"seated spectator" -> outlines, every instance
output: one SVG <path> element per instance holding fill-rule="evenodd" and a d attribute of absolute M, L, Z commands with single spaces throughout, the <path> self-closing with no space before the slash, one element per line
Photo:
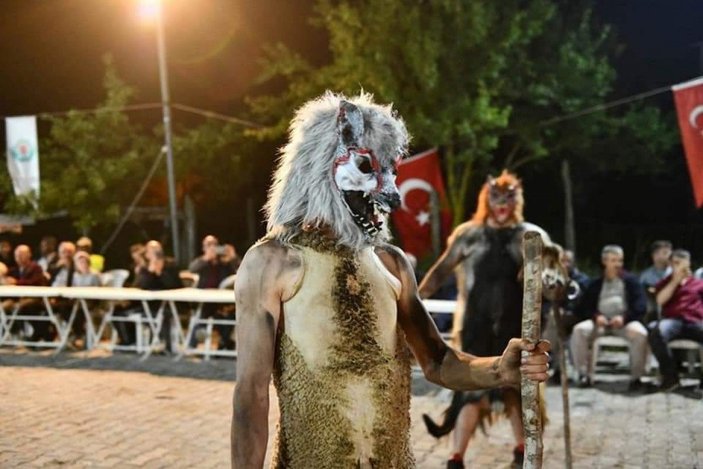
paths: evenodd
<path fill-rule="evenodd" d="M 566 300 L 563 306 L 563 324 L 565 328 L 564 335 L 569 336 L 572 332 L 574 325 L 581 320 L 576 311 L 578 303 L 586 290 L 590 282 L 590 277 L 578 269 L 575 261 L 574 252 L 568 249 L 563 251 L 562 265 L 566 268 L 568 275 L 571 280 L 575 281 L 578 286 L 580 292 L 572 298 Z"/>
<path fill-rule="evenodd" d="M 88 253 L 90 257 L 90 264 L 93 269 L 94 270 L 99 273 L 103 271 L 104 267 L 105 260 L 103 256 L 99 254 L 95 254 L 91 251 L 93 247 L 91 238 L 84 236 L 77 240 L 76 245 L 77 249 Z"/>
<path fill-rule="evenodd" d="M 224 246 L 220 246 L 217 238 L 211 235 L 207 235 L 203 240 L 202 247 L 203 254 L 192 261 L 189 266 L 188 270 L 193 273 L 199 275 L 197 288 L 217 288 L 222 280 L 230 275 L 234 274 L 235 270 L 231 259 L 226 258 L 226 254 Z"/>
<path fill-rule="evenodd" d="M 662 240 L 653 242 L 650 249 L 652 265 L 643 271 L 640 275 L 640 281 L 645 290 L 647 301 L 647 318 L 654 318 L 658 312 L 658 307 L 654 298 L 655 294 L 655 285 L 665 277 L 671 273 L 670 259 L 672 251 L 672 245 L 670 241 Z"/>
<path fill-rule="evenodd" d="M 665 391 L 671 391 L 679 386 L 679 379 L 674 358 L 671 350 L 667 344 L 671 341 L 677 339 L 689 339 L 703 344 L 703 280 L 694 278 L 691 273 L 690 264 L 690 253 L 682 249 L 676 249 L 672 255 L 673 272 L 656 284 L 656 303 L 661 306 L 661 320 L 652 322 L 648 325 L 649 333 L 649 342 L 653 352 L 659 363 L 662 378 L 661 389 Z"/>
<path fill-rule="evenodd" d="M 650 249 L 652 264 L 640 274 L 640 281 L 645 288 L 653 287 L 665 277 L 671 274 L 672 269 L 670 263 L 670 258 L 672 254 L 672 242 L 664 240 L 661 240 L 653 242 Z"/>
<path fill-rule="evenodd" d="M 7 267 L 4 263 L 0 262 L 0 285 L 7 285 L 7 275 L 9 271 Z"/>
<path fill-rule="evenodd" d="M 6 265 L 8 269 L 11 269 L 17 265 L 15 259 L 13 251 L 13 247 L 10 241 L 4 239 L 0 241 L 0 261 Z"/>
<path fill-rule="evenodd" d="M 227 243 L 222 246 L 223 255 L 222 253 L 222 261 L 225 263 L 230 264 L 235 274 L 237 272 L 241 263 L 242 259 L 238 254 L 234 245 Z"/>
<path fill-rule="evenodd" d="M 100 286 L 100 277 L 98 273 L 91 268 L 90 263 L 90 256 L 84 251 L 77 251 L 73 258 L 70 268 L 64 268 L 59 271 L 52 284 L 53 287 L 62 286 L 73 286 L 77 287 Z"/>
<path fill-rule="evenodd" d="M 73 259 L 76 252 L 76 246 L 71 241 L 64 241 L 59 244 L 57 261 L 52 264 L 47 272 L 49 281 L 52 286 L 60 273 L 66 280 L 62 284 L 62 286 L 72 286 L 72 283 L 74 267 Z"/>
<path fill-rule="evenodd" d="M 9 285 L 34 286 L 47 286 L 47 280 L 40 266 L 32 260 L 32 256 L 31 249 L 26 245 L 18 245 L 15 249 L 14 255 L 15 259 L 15 266 L 10 268 L 4 282 Z M 39 314 L 43 312 L 43 302 L 41 298 L 22 298 L 18 299 L 8 299 L 4 300 L 2 305 L 5 311 L 11 311 L 14 307 L 19 306 L 20 313 L 30 313 Z M 54 333 L 48 322 L 44 321 L 29 321 L 33 329 L 32 336 L 27 340 L 34 341 L 42 340 L 49 341 L 53 341 Z M 19 331 L 19 324 L 14 324 L 13 329 Z"/>
<path fill-rule="evenodd" d="M 52 287 L 79 287 L 100 286 L 101 284 L 99 275 L 89 266 L 89 255 L 83 251 L 77 251 L 69 265 L 61 269 L 57 274 L 52 284 Z M 72 345 L 76 348 L 82 348 L 82 344 L 79 340 L 85 337 L 85 316 L 82 314 L 76 314 L 72 327 L 73 337 Z M 63 298 L 58 299 L 52 299 L 52 305 L 56 314 L 59 314 L 65 321 L 69 320 L 74 305 L 74 301 Z"/>
<path fill-rule="evenodd" d="M 562 263 L 567 270 L 570 279 L 575 281 L 579 286 L 582 290 L 585 290 L 590 280 L 587 274 L 583 273 L 576 265 L 575 256 L 573 250 L 565 249 L 563 253 Z"/>
<path fill-rule="evenodd" d="M 180 279 L 178 270 L 173 260 L 165 257 L 162 246 L 158 241 L 153 240 L 146 243 L 145 254 L 145 258 L 147 263 L 138 270 L 135 282 L 135 287 L 147 290 L 164 290 L 182 288 L 182 284 Z"/>
<path fill-rule="evenodd" d="M 604 269 L 602 275 L 591 282 L 586 289 L 577 308 L 577 313 L 580 318 L 588 318 L 576 324 L 574 328 L 571 341 L 574 364 L 579 374 L 579 384 L 585 388 L 592 384 L 588 375 L 590 357 L 589 348 L 595 338 L 606 333 L 618 335 L 627 339 L 630 344 L 631 380 L 628 390 L 635 391 L 642 387 L 641 377 L 644 373 L 647 355 L 647 330 L 640 321 L 645 313 L 646 303 L 643 289 L 637 277 L 623 270 L 623 249 L 616 245 L 607 245 L 602 249 L 601 258 Z"/>
<path fill-rule="evenodd" d="M 134 286 L 141 289 L 155 291 L 182 288 L 178 270 L 173 260 L 165 257 L 162 246 L 158 241 L 153 240 L 146 243 L 145 254 L 146 264 L 138 269 Z M 136 333 L 133 325 L 120 322 L 117 326 L 122 345 L 133 345 L 136 341 Z M 171 318 L 170 314 L 164 314 L 161 332 L 167 351 L 171 351 Z M 141 310 L 141 305 L 132 305 L 134 307 L 114 314 L 125 316 Z M 149 302 L 150 311 L 155 314 L 160 305 L 160 301 Z"/>
<path fill-rule="evenodd" d="M 225 248 L 219 245 L 218 238 L 208 234 L 203 240 L 202 245 L 203 254 L 191 262 L 189 266 L 189 271 L 199 276 L 196 288 L 217 288 L 225 278 L 236 273 L 231 252 L 228 257 Z M 215 328 L 220 336 L 219 349 L 233 350 L 236 344 L 232 338 L 233 326 L 216 324 Z M 202 317 L 230 318 L 234 312 L 219 307 L 215 304 L 205 303 L 202 309 Z M 190 346 L 194 347 L 198 345 L 194 333 Z"/>
<path fill-rule="evenodd" d="M 39 248 L 41 257 L 36 261 L 42 268 L 46 274 L 52 266 L 58 261 L 57 240 L 55 236 L 45 236 L 41 239 Z"/>
<path fill-rule="evenodd" d="M 590 281 L 589 277 L 578 269 L 573 251 L 565 249 L 561 258 L 562 265 L 566 270 L 570 279 L 576 282 L 580 291 L 572 297 L 567 298 L 563 303 L 561 307 L 563 330 L 559 331 L 551 316 L 549 320 L 544 334 L 547 339 L 551 341 L 552 345 L 551 353 L 552 357 L 557 357 L 559 352 L 560 337 L 565 340 L 563 342 L 568 352 L 568 340 L 575 325 L 581 320 L 576 313 L 576 307 L 580 299 L 588 286 Z M 559 360 L 553 359 L 551 365 L 553 372 L 550 382 L 552 384 L 560 384 L 560 375 Z M 547 301 L 543 301 L 543 306 L 552 307 L 551 303 Z"/>
<path fill-rule="evenodd" d="M 135 280 L 138 272 L 141 268 L 146 266 L 147 262 L 145 256 L 146 249 L 144 243 L 135 243 L 130 246 L 130 256 L 132 260 L 131 269 L 131 274 Z"/>

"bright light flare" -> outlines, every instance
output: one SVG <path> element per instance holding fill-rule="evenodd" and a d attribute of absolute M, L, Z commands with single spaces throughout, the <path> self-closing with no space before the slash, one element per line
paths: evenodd
<path fill-rule="evenodd" d="M 139 0 L 138 7 L 138 14 L 140 18 L 144 21 L 149 22 L 155 21 L 159 17 L 161 13 L 161 0 Z"/>

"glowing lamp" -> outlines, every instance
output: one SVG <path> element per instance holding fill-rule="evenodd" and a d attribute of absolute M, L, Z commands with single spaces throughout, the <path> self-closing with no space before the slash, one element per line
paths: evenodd
<path fill-rule="evenodd" d="M 140 0 L 138 6 L 138 13 L 139 17 L 146 21 L 154 21 L 160 16 L 161 12 L 161 0 Z"/>

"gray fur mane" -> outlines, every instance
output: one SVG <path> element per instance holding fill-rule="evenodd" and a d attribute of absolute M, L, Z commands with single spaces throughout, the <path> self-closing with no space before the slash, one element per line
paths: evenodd
<path fill-rule="evenodd" d="M 406 151 L 408 136 L 404 123 L 395 114 L 390 106 L 383 106 L 373 103 L 371 95 L 363 93 L 350 99 L 329 91 L 320 97 L 310 101 L 298 109 L 290 125 L 288 142 L 281 150 L 273 181 L 265 208 L 268 236 L 286 243 L 304 230 L 325 227 L 332 229 L 338 244 L 358 250 L 366 246 L 379 244 L 389 239 L 388 222 L 384 223 L 383 231 L 373 238 L 367 237 L 352 219 L 334 182 L 333 167 L 339 144 L 338 125 L 337 119 L 341 102 L 346 101 L 355 105 L 362 112 L 364 123 L 363 146 L 372 150 L 384 166 Z"/>

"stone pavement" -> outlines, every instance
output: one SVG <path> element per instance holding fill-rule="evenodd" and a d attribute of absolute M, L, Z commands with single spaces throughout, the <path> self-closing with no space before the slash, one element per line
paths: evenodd
<path fill-rule="evenodd" d="M 67 353 L 54 357 L 47 352 L 17 352 L 4 349 L 0 353 L 0 468 L 31 467 L 75 467 L 217 468 L 229 466 L 229 433 L 234 371 L 234 361 L 216 360 L 208 363 L 191 360 L 174 361 L 169 357 L 152 357 L 141 363 L 130 353 L 111 356 L 104 353 Z M 703 468 L 703 401 L 692 393 L 626 395 L 627 375 L 605 373 L 594 389 L 571 389 L 572 415 L 572 446 L 576 468 Z M 438 419 L 450 395 L 415 377 L 412 407 L 412 441 L 419 468 L 442 468 L 450 448 L 448 438 L 437 441 L 428 436 L 422 425 L 421 414 L 428 413 Z M 504 418 L 489 428 L 487 435 L 477 434 L 467 454 L 467 467 L 488 468 L 507 468 L 512 457 L 512 444 L 508 422 Z M 545 431 L 544 468 L 564 468 L 561 398 L 560 388 L 550 387 L 546 390 L 550 422 Z M 276 411 L 271 411 L 270 427 L 275 429 Z"/>

